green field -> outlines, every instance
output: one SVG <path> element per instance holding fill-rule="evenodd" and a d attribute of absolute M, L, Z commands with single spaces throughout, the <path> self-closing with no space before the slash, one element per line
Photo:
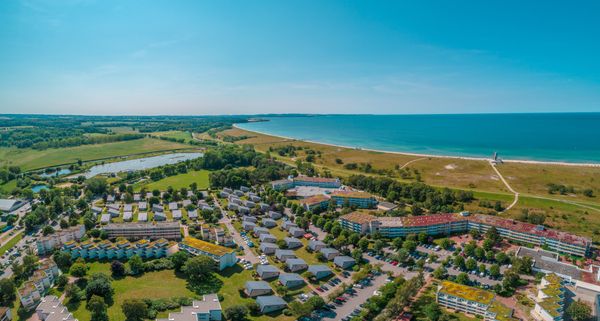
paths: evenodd
<path fill-rule="evenodd" d="M 64 164 L 75 163 L 80 159 L 84 161 L 117 157 L 135 154 L 164 151 L 179 149 L 190 148 L 189 145 L 149 138 L 145 138 L 137 140 L 102 144 L 88 145 L 66 148 L 42 150 L 7 148 L 0 148 L 0 165 L 14 165 L 19 166 L 24 170 L 29 170 L 42 168 Z"/>
<path fill-rule="evenodd" d="M 0 185 L 0 192 L 10 193 L 13 190 L 17 187 L 17 181 L 14 179 L 4 184 Z"/>
<path fill-rule="evenodd" d="M 125 316 L 121 310 L 121 305 L 125 299 L 134 298 L 151 298 L 156 299 L 160 298 L 183 297 L 189 297 L 194 298 L 198 296 L 188 289 L 186 280 L 176 276 L 173 270 L 165 270 L 156 272 L 149 272 L 137 277 L 127 277 L 117 280 L 113 280 L 112 285 L 115 291 L 114 298 L 114 304 L 108 308 L 108 316 L 110 321 L 125 321 Z M 85 307 L 85 302 L 68 306 L 73 315 L 81 321 L 90 321 L 90 313 Z M 110 264 L 94 262 L 89 264 L 90 268 L 88 275 L 98 272 L 102 272 L 106 274 L 110 275 Z"/>
<path fill-rule="evenodd" d="M 151 134 L 154 136 L 165 137 L 179 139 L 184 139 L 186 143 L 187 142 L 191 140 L 192 140 L 192 134 L 191 132 L 183 131 L 178 131 L 172 130 L 174 131 L 155 132 Z"/>
<path fill-rule="evenodd" d="M 152 182 L 145 184 L 144 183 L 135 185 L 135 190 L 138 191 L 143 187 L 150 191 L 156 189 L 163 191 L 167 189 L 170 186 L 175 189 L 179 189 L 183 187 L 189 188 L 189 185 L 196 181 L 199 189 L 207 189 L 209 186 L 209 171 L 205 170 L 201 170 L 199 171 L 191 171 L 187 173 L 167 177 L 158 181 Z"/>
<path fill-rule="evenodd" d="M 18 243 L 23 237 L 23 232 L 19 232 L 19 233 L 6 243 L 1 246 L 3 247 L 0 247 L 0 255 L 2 255 L 7 251 Z"/>

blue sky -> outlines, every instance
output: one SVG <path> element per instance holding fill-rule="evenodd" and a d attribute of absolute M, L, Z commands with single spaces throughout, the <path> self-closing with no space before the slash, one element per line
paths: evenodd
<path fill-rule="evenodd" d="M 600 2 L 529 1 L 325 1 L 161 1 L 15 0 L 0 2 L 0 113 L 134 114 L 347 113 L 457 113 L 600 111 L 600 9 Z"/>

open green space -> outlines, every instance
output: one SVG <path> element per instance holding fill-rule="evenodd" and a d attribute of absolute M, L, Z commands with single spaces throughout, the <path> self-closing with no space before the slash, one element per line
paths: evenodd
<path fill-rule="evenodd" d="M 0 192 L 9 193 L 17 187 L 17 183 L 16 179 L 14 179 L 12 180 L 7 182 L 7 183 L 0 185 Z"/>
<path fill-rule="evenodd" d="M 144 138 L 142 139 L 102 144 L 87 145 L 56 149 L 37 150 L 29 149 L 5 148 L 0 148 L 0 165 L 14 165 L 19 166 L 24 170 L 29 170 L 42 168 L 64 164 L 74 163 L 80 160 L 85 161 L 118 157 L 135 154 L 165 151 L 190 148 L 189 145 L 177 143 L 151 138 Z"/>
<path fill-rule="evenodd" d="M 150 191 L 156 189 L 164 191 L 170 186 L 175 189 L 179 189 L 183 187 L 189 188 L 190 184 L 197 183 L 199 189 L 207 189 L 209 186 L 209 171 L 205 170 L 201 170 L 199 171 L 193 171 L 164 178 L 160 180 L 153 182 L 145 182 L 135 185 L 134 190 L 139 191 L 143 187 Z"/>
<path fill-rule="evenodd" d="M 2 255 L 11 248 L 15 246 L 23 237 L 23 232 L 19 232 L 19 233 L 7 242 L 0 247 L 0 255 Z"/>
<path fill-rule="evenodd" d="M 177 276 L 173 270 L 164 270 L 156 272 L 148 272 L 138 277 L 133 277 L 129 276 L 124 278 L 112 281 L 112 285 L 115 291 L 114 296 L 114 303 L 108 309 L 108 316 L 110 321 L 125 321 L 125 316 L 122 312 L 121 307 L 124 300 L 132 298 L 153 298 L 151 299 L 178 297 L 185 297 L 196 298 L 198 296 L 187 288 L 187 284 L 186 280 Z M 89 321 L 91 317 L 90 313 L 85 307 L 85 301 L 76 305 L 69 304 L 69 309 L 78 320 L 82 321 Z M 88 264 L 90 268 L 87 275 L 90 275 L 100 272 L 110 275 L 110 263 L 104 263 L 94 262 Z"/>
<path fill-rule="evenodd" d="M 172 130 L 174 131 L 155 132 L 151 134 L 154 136 L 163 137 L 165 137 L 177 139 L 182 139 L 186 142 L 192 140 L 192 133 L 187 131 L 178 131 Z"/>

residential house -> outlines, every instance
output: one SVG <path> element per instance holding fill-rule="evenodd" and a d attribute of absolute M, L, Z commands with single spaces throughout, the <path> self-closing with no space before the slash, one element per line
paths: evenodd
<path fill-rule="evenodd" d="M 250 297 L 255 297 L 259 296 L 268 295 L 272 293 L 273 291 L 268 282 L 262 281 L 247 281 L 245 284 L 245 293 Z"/>

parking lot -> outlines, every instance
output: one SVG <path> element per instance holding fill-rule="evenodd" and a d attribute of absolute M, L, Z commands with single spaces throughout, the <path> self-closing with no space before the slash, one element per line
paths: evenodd
<path fill-rule="evenodd" d="M 341 300 L 335 300 L 331 305 L 335 306 L 335 309 L 331 310 L 331 312 L 323 316 L 322 320 L 349 320 L 353 314 L 358 314 L 361 309 L 361 305 L 365 303 L 367 299 L 374 295 L 377 295 L 377 290 L 387 282 L 387 277 L 384 273 L 376 276 L 361 288 L 357 287 L 354 287 L 341 297 Z"/>

